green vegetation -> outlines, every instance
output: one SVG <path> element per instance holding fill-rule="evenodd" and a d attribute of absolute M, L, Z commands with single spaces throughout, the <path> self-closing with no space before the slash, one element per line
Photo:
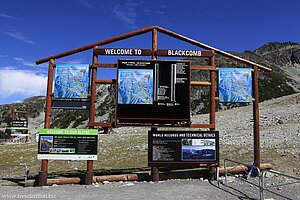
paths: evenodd
<path fill-rule="evenodd" d="M 130 169 L 147 167 L 147 135 L 132 135 L 114 134 L 112 135 L 99 135 L 98 160 L 94 162 L 94 171 L 101 173 L 110 170 Z M 37 151 L 38 147 L 37 144 L 10 144 L 8 145 L 0 145 L 1 159 L 0 164 L 26 164 L 30 170 L 30 176 L 33 177 L 37 175 L 40 169 L 41 162 L 37 158 Z M 55 176 L 67 173 L 76 172 L 83 173 L 86 169 L 86 161 L 69 161 L 49 160 L 49 176 Z M 0 168 L 0 173 L 4 172 Z"/>
<path fill-rule="evenodd" d="M 147 134 L 114 134 L 110 135 L 99 135 L 98 160 L 94 162 L 94 170 L 96 174 L 119 173 L 129 171 L 132 169 L 136 169 L 147 168 L 148 153 L 147 146 Z M 37 144 L 13 144 L 9 145 L 0 145 L 1 159 L 1 164 L 26 164 L 30 170 L 30 177 L 32 178 L 38 174 L 41 164 L 40 160 L 37 160 Z M 84 173 L 86 170 L 86 161 L 69 161 L 49 160 L 49 177 L 66 176 L 77 176 Z M 289 155 L 282 155 L 273 149 L 263 149 L 261 155 L 262 163 L 270 162 L 274 167 L 274 169 L 286 172 L 297 167 L 297 162 L 289 162 L 290 158 Z M 222 165 L 225 158 L 233 159 L 234 160 L 251 164 L 253 157 L 253 147 L 249 146 L 239 146 L 221 147 L 220 154 L 221 167 Z M 291 165 L 288 168 L 283 164 L 288 161 Z M 0 184 L 6 184 L 3 180 Z M 1 169 L 0 173 L 3 173 L 3 169 Z M 300 156 L 300 154 L 295 156 Z"/>

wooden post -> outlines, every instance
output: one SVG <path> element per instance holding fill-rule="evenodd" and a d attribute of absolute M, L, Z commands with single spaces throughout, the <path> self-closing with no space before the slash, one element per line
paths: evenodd
<path fill-rule="evenodd" d="M 44 128 L 50 128 L 51 117 L 51 113 L 53 88 L 53 80 L 54 72 L 55 62 L 52 58 L 49 63 L 48 72 L 47 91 L 46 102 L 45 117 Z M 43 159 L 41 163 L 41 171 L 39 172 L 38 181 L 38 186 L 46 186 L 47 184 L 48 165 L 48 161 L 49 160 Z"/>
<path fill-rule="evenodd" d="M 210 73 L 210 80 L 211 84 L 210 89 L 210 124 L 214 125 L 214 128 L 210 128 L 211 131 L 213 131 L 215 130 L 216 120 L 216 104 L 215 100 L 216 92 L 216 78 L 215 76 L 216 72 L 215 70 L 211 70 Z M 210 60 L 210 63 L 213 68 L 215 68 L 215 54 L 213 50 L 213 55 Z"/>
<path fill-rule="evenodd" d="M 94 128 L 93 124 L 95 123 L 95 108 L 96 90 L 96 82 L 95 82 L 97 78 L 97 68 L 93 67 L 92 69 L 92 73 L 91 88 L 90 103 L 89 128 Z M 87 170 L 84 177 L 84 184 L 87 185 L 91 185 L 93 182 L 93 160 L 87 160 Z M 99 47 L 95 46 L 94 48 L 93 59 L 92 63 L 94 64 L 98 64 L 98 56 L 99 55 L 95 54 L 95 49 Z"/>
<path fill-rule="evenodd" d="M 97 68 L 95 67 L 92 68 L 91 84 L 91 88 L 90 103 L 89 123 L 89 124 L 93 124 L 95 121 L 95 107 L 96 89 L 96 84 L 95 82 L 97 78 Z M 96 55 L 94 51 L 93 55 L 93 59 L 92 63 L 94 64 L 98 64 L 98 58 L 97 53 Z M 94 50 L 95 52 L 95 49 L 98 47 L 95 47 Z"/>
<path fill-rule="evenodd" d="M 157 29 L 153 29 L 152 32 L 152 60 L 157 60 L 157 55 L 156 57 L 155 53 L 157 50 L 158 42 L 157 33 Z M 151 169 L 151 180 L 156 182 L 159 181 L 159 171 L 158 167 L 156 167 L 152 166 Z M 157 128 L 151 128 L 151 130 L 156 131 L 157 131 Z"/>
<path fill-rule="evenodd" d="M 254 66 L 253 79 L 253 94 L 254 98 L 253 107 L 254 128 L 254 162 L 257 167 L 260 168 L 260 139 L 259 120 L 259 97 L 258 78 L 258 67 L 256 66 Z"/>
<path fill-rule="evenodd" d="M 213 128 L 210 128 L 210 131 L 215 131 L 216 123 L 216 85 L 216 72 L 215 70 L 211 70 L 210 73 L 210 80 L 211 84 L 210 89 L 210 124 L 213 125 Z M 211 165 L 210 168 L 210 172 L 214 177 L 216 180 L 217 176 L 217 166 L 213 165 Z M 215 53 L 212 49 L 213 56 L 210 59 L 210 64 L 212 68 L 215 68 Z"/>

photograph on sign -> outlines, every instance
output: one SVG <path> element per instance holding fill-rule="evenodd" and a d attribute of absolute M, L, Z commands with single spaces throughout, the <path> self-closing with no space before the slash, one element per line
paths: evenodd
<path fill-rule="evenodd" d="M 247 68 L 219 68 L 218 84 L 219 90 L 219 101 L 222 102 L 252 102 L 252 70 Z"/>
<path fill-rule="evenodd" d="M 54 98 L 60 99 L 87 98 L 88 94 L 89 86 L 89 65 L 87 64 L 56 64 L 54 79 Z"/>
<path fill-rule="evenodd" d="M 149 166 L 162 165 L 194 165 L 192 166 L 206 165 L 219 164 L 219 136 L 217 131 L 148 131 L 148 162 Z"/>
<path fill-rule="evenodd" d="M 190 161 L 205 160 L 214 160 L 216 156 L 216 152 L 215 139 L 182 139 L 182 159 L 183 161 L 187 161 L 192 160 Z"/>
<path fill-rule="evenodd" d="M 40 131 L 39 138 L 38 159 L 68 160 L 97 160 L 98 131 L 97 129 L 41 129 Z"/>
<path fill-rule="evenodd" d="M 117 97 L 118 101 L 117 106 L 117 124 L 121 125 L 148 126 L 190 126 L 190 61 L 176 61 L 132 60 L 119 60 L 118 63 Z"/>
<path fill-rule="evenodd" d="M 53 136 L 40 136 L 40 152 L 50 152 L 50 148 L 54 147 L 53 146 Z"/>

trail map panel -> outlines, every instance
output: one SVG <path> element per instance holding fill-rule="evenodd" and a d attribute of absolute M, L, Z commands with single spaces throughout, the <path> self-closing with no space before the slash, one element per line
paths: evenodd
<path fill-rule="evenodd" d="M 206 166 L 214 164 L 219 165 L 219 137 L 217 131 L 149 131 L 148 134 L 148 162 L 149 166 L 175 165 L 179 165 Z"/>
<path fill-rule="evenodd" d="M 241 68 L 219 68 L 219 96 L 220 102 L 252 102 L 252 73 L 251 69 Z"/>
<path fill-rule="evenodd" d="M 118 87 L 118 103 L 121 104 L 153 104 L 153 70 L 151 69 L 119 69 L 119 76 L 118 80 L 120 80 Z"/>
<path fill-rule="evenodd" d="M 190 61 L 165 61 L 143 60 L 119 60 L 118 65 L 118 83 L 117 124 L 121 125 L 136 126 L 190 126 L 190 121 Z"/>
<path fill-rule="evenodd" d="M 54 80 L 54 98 L 63 99 L 83 98 L 87 98 L 89 86 L 89 65 L 87 64 L 56 64 Z"/>

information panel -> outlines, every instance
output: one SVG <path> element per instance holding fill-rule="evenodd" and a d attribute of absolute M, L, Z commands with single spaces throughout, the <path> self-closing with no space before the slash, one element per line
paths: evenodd
<path fill-rule="evenodd" d="M 38 153 L 38 159 L 44 159 L 65 160 L 97 160 L 98 129 L 41 129 L 39 134 Z"/>
<path fill-rule="evenodd" d="M 206 166 L 214 164 L 217 165 L 219 164 L 219 135 L 217 131 L 148 131 L 148 165 L 151 166 L 176 165 Z"/>
<path fill-rule="evenodd" d="M 219 68 L 219 102 L 246 102 L 251 103 L 252 101 L 252 70 L 248 68 Z"/>
<path fill-rule="evenodd" d="M 148 126 L 190 126 L 190 61 L 170 61 L 138 60 L 118 60 L 118 86 L 117 109 L 117 124 L 121 125 Z"/>
<path fill-rule="evenodd" d="M 11 122 L 12 127 L 28 127 L 28 121 L 26 120 L 12 120 L 12 124 Z"/>
<path fill-rule="evenodd" d="M 87 64 L 56 64 L 54 80 L 54 98 L 61 99 L 70 99 L 87 98 L 88 94 L 89 84 L 89 65 Z"/>

